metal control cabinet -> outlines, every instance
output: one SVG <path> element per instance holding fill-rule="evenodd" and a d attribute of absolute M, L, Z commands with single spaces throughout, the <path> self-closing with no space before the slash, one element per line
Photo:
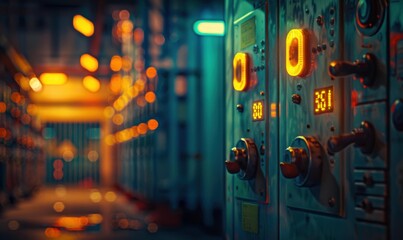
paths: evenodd
<path fill-rule="evenodd" d="M 403 59 L 403 19 L 400 13 L 403 7 L 403 1 L 361 0 L 293 1 L 289 0 L 276 3 L 269 1 L 226 1 L 227 45 L 227 71 L 226 85 L 227 123 L 226 146 L 230 152 L 229 161 L 241 163 L 238 169 L 236 164 L 227 164 L 227 171 L 244 173 L 237 176 L 227 173 L 226 184 L 226 233 L 228 239 L 402 239 L 403 187 L 403 161 L 402 157 L 403 137 Z M 265 155 L 261 156 L 257 169 L 262 172 L 266 182 L 266 198 L 263 202 L 254 190 L 248 171 L 242 164 L 250 162 L 250 153 L 242 150 L 244 143 L 237 143 L 237 139 L 252 140 L 258 145 L 262 139 L 259 135 L 264 136 Z M 238 92 L 231 83 L 241 75 L 232 59 L 239 52 L 245 52 L 252 56 L 255 65 L 257 56 L 254 47 L 265 49 L 264 73 L 255 73 L 254 64 L 251 68 L 250 81 L 257 81 L 253 88 Z M 242 36 L 242 25 L 255 16 L 258 11 L 265 15 L 265 27 L 256 22 L 256 32 L 265 32 L 266 39 L 263 47 L 257 34 L 248 34 L 248 38 Z M 258 99 L 260 86 L 264 86 L 264 120 L 257 123 L 251 120 L 248 107 Z M 254 39 L 249 48 L 244 45 L 242 39 Z M 246 111 L 237 111 L 240 103 Z"/>
<path fill-rule="evenodd" d="M 269 176 L 277 176 L 277 151 L 271 151 L 278 148 L 278 62 L 274 60 L 277 58 L 277 1 L 244 1 L 226 1 L 226 8 L 227 33 L 226 38 L 226 73 L 226 148 L 228 152 L 226 163 L 227 172 L 226 179 L 226 239 L 265 239 L 269 236 L 277 237 L 277 214 L 266 214 L 270 212 L 275 213 L 278 209 L 277 186 L 277 179 Z"/>

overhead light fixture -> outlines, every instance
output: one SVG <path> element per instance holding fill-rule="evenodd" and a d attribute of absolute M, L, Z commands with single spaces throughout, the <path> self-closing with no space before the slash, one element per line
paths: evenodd
<path fill-rule="evenodd" d="M 195 33 L 199 35 L 206 36 L 224 36 L 225 30 L 225 28 L 224 21 L 212 20 L 199 20 L 194 23 L 193 28 Z"/>

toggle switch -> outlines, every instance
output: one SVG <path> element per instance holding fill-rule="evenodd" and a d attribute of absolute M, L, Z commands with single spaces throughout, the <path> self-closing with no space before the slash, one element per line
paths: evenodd
<path fill-rule="evenodd" d="M 370 154 L 373 150 L 375 143 L 375 132 L 374 128 L 370 122 L 366 121 L 362 121 L 360 127 L 353 129 L 351 133 L 330 137 L 327 143 L 327 148 L 328 154 L 333 155 L 338 152 L 344 149 L 351 144 L 354 143 L 356 148 L 358 146 L 363 154 Z"/>
<path fill-rule="evenodd" d="M 258 151 L 256 145 L 252 139 L 248 138 L 241 138 L 236 145 L 236 146 L 231 149 L 229 159 L 225 161 L 225 165 L 228 173 L 233 174 L 238 174 L 238 177 L 243 180 L 249 180 L 255 178 L 257 168 L 258 158 L 259 160 Z"/>
<path fill-rule="evenodd" d="M 314 137 L 308 136 L 307 137 L 301 136 L 297 136 L 293 141 L 289 147 L 284 151 L 284 161 L 280 163 L 280 168 L 282 175 L 286 178 L 294 179 L 297 186 L 302 187 L 310 187 L 319 184 L 321 173 L 322 158 L 321 156 L 322 152 L 321 147 L 319 143 Z"/>
<path fill-rule="evenodd" d="M 363 85 L 367 86 L 371 86 L 375 83 L 376 69 L 376 58 L 372 53 L 367 53 L 362 56 L 362 59 L 354 62 L 340 61 L 334 61 L 330 62 L 328 70 L 330 76 L 334 78 L 347 76 L 354 74 L 358 78 L 359 78 Z"/>

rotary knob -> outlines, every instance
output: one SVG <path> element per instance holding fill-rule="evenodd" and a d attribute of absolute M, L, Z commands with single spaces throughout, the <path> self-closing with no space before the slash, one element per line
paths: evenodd
<path fill-rule="evenodd" d="M 254 178 L 256 174 L 258 158 L 258 151 L 256 146 L 253 140 L 249 138 L 242 138 L 238 142 L 235 147 L 232 148 L 230 152 L 229 159 L 225 161 L 225 165 L 228 173 L 233 174 L 238 174 L 238 177 L 243 180 L 249 180 Z"/>
<path fill-rule="evenodd" d="M 358 30 L 362 33 L 366 35 L 371 36 L 375 34 L 378 30 L 382 23 L 384 15 L 385 8 L 383 0 L 358 0 L 356 8 L 356 22 Z"/>
<path fill-rule="evenodd" d="M 322 151 L 321 147 L 319 143 L 314 137 L 308 136 L 306 137 L 302 136 L 298 136 L 284 152 L 284 161 L 280 163 L 280 169 L 283 176 L 287 178 L 291 178 L 295 179 L 295 184 L 300 187 L 309 187 L 317 185 L 320 181 L 321 174 L 322 156 L 321 158 Z"/>

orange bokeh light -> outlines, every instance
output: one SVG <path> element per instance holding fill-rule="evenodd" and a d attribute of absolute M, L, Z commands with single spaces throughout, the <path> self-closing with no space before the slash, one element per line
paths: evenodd
<path fill-rule="evenodd" d="M 159 124 L 157 120 L 153 119 L 150 119 L 147 124 L 149 129 L 152 130 L 153 130 L 157 129 Z"/>
<path fill-rule="evenodd" d="M 149 78 L 153 78 L 157 76 L 157 71 L 155 67 L 148 67 L 146 71 L 146 76 Z"/>
<path fill-rule="evenodd" d="M 117 72 L 121 70 L 122 66 L 122 58 L 120 56 L 116 55 L 114 55 L 111 59 L 110 63 L 110 67 L 112 71 Z"/>
<path fill-rule="evenodd" d="M 154 92 L 150 91 L 145 94 L 145 99 L 148 103 L 152 103 L 155 102 L 156 98 L 156 96 Z"/>

